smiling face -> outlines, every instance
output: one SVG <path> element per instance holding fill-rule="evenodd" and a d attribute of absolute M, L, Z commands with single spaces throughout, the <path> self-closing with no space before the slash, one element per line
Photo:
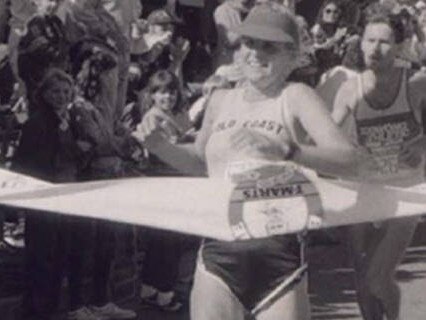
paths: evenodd
<path fill-rule="evenodd" d="M 243 37 L 239 55 L 239 60 L 242 71 L 247 79 L 253 84 L 259 87 L 266 88 L 281 79 L 286 79 L 291 72 L 296 68 L 296 61 L 297 51 L 294 45 L 288 43 L 267 41 L 247 37 Z"/>
<path fill-rule="evenodd" d="M 339 20 L 341 12 L 337 5 L 335 3 L 331 2 L 325 6 L 322 12 L 322 21 L 326 23 L 335 23 Z"/>
<path fill-rule="evenodd" d="M 176 89 L 168 89 L 164 88 L 166 89 L 158 89 L 154 91 L 151 95 L 152 100 L 153 102 L 153 106 L 162 110 L 163 111 L 168 112 L 172 111 L 175 107 L 178 99 L 178 94 Z"/>
<path fill-rule="evenodd" d="M 362 38 L 361 47 L 366 67 L 373 70 L 385 70 L 389 68 L 393 65 L 396 53 L 396 48 L 395 37 L 392 29 L 386 22 L 379 22 L 377 23 L 369 23 L 366 27 Z"/>

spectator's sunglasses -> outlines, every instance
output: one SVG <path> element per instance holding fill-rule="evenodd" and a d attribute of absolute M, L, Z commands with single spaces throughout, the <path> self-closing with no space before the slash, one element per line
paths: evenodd
<path fill-rule="evenodd" d="M 340 15 L 341 11 L 340 10 L 336 8 L 336 9 L 328 7 L 329 8 L 325 7 L 327 8 L 324 8 L 323 13 L 328 14 L 333 14 Z"/>

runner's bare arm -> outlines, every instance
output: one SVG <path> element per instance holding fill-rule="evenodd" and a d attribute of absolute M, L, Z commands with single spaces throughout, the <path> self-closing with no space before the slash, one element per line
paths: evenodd
<path fill-rule="evenodd" d="M 422 157 L 426 152 L 426 125 L 425 121 L 426 117 L 426 76 L 420 72 L 410 76 L 408 92 L 409 96 L 408 98 L 411 106 L 418 119 L 423 123 L 423 135 L 416 139 L 405 143 L 400 153 L 399 159 L 408 165 L 414 167 L 420 163 Z"/>
<path fill-rule="evenodd" d="M 294 161 L 323 173 L 340 176 L 349 176 L 354 174 L 357 165 L 354 148 L 345 137 L 338 127 L 332 120 L 328 112 L 324 103 L 312 89 L 304 85 L 299 84 L 291 87 L 291 92 L 289 98 L 289 102 L 290 110 L 296 120 L 300 122 L 314 142 L 316 146 L 310 146 L 304 145 L 300 146 L 300 151 L 295 154 Z"/>
<path fill-rule="evenodd" d="M 133 136 L 146 148 L 157 156 L 163 161 L 182 172 L 194 176 L 205 176 L 207 173 L 204 155 L 205 146 L 209 137 L 212 123 L 221 99 L 220 91 L 218 90 L 213 93 L 209 100 L 203 124 L 195 142 L 186 144 L 172 144 L 166 139 L 161 126 L 155 119 L 148 119 L 144 121 L 138 126 L 138 130 L 133 133 Z M 170 122 L 168 125 L 172 125 Z"/>

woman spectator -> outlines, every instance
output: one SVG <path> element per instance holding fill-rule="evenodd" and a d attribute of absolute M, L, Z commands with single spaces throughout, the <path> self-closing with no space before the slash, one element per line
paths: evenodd
<path fill-rule="evenodd" d="M 82 295 L 83 267 L 82 263 L 86 245 L 82 237 L 78 236 L 81 232 L 85 233 L 87 229 L 81 219 L 68 217 L 49 212 L 27 211 L 25 232 L 26 254 L 26 268 L 28 279 L 25 300 L 27 313 L 37 319 L 46 319 L 57 311 L 61 289 L 62 279 L 66 269 L 68 271 L 70 290 L 70 309 L 79 313 L 87 313 L 83 306 Z M 48 69 L 38 88 L 34 93 L 35 97 L 30 101 L 37 102 L 37 106 L 32 108 L 33 112 L 23 128 L 21 141 L 16 153 L 13 164 L 13 169 L 51 182 L 72 182 L 76 180 L 77 169 L 80 153 L 79 148 L 70 128 L 69 106 L 73 98 L 73 82 L 70 76 L 58 69 Z M 100 319 L 93 316 L 90 320 Z"/>
<path fill-rule="evenodd" d="M 195 267 L 195 260 L 198 241 L 195 237 L 157 230 L 144 230 L 143 234 L 146 251 L 141 276 L 143 282 L 141 290 L 142 303 L 155 306 L 165 311 L 178 311 L 189 299 L 189 287 L 192 282 L 192 276 L 188 277 L 193 271 Z M 143 117 L 143 121 L 152 121 L 157 123 L 165 129 L 167 140 L 171 143 L 183 143 L 187 138 L 187 133 L 192 127 L 183 99 L 178 78 L 171 72 L 167 70 L 158 70 L 151 78 L 146 89 L 146 105 L 150 107 Z M 180 282 L 186 288 L 181 288 L 179 294 L 175 293 Z M 188 279 L 182 279 L 184 273 Z M 183 266 L 187 271 L 183 272 Z"/>
<path fill-rule="evenodd" d="M 345 40 L 349 33 L 348 26 L 345 25 L 343 19 L 343 8 L 341 0 L 326 0 L 320 9 L 317 18 L 316 24 L 312 27 L 311 32 L 313 37 L 315 54 L 318 64 L 320 75 L 328 69 L 341 63 L 343 52 L 343 47 Z"/>
<path fill-rule="evenodd" d="M 187 174 L 224 178 L 232 167 L 247 161 L 273 161 L 291 160 L 319 171 L 334 174 L 349 174 L 355 161 L 352 147 L 332 122 L 318 96 L 308 87 L 302 84 L 287 82 L 289 74 L 293 71 L 300 47 L 298 25 L 293 16 L 280 5 L 272 4 L 256 5 L 236 31 L 243 38 L 240 51 L 242 68 L 248 84 L 241 88 L 215 91 L 209 101 L 202 129 L 197 136 L 196 144 L 182 145 L 169 143 L 163 136 L 164 131 L 157 121 L 143 121 L 135 136 L 147 148 L 165 161 Z M 200 253 L 191 300 L 191 317 L 195 319 L 224 319 L 228 320 L 245 319 L 248 315 L 262 319 L 309 319 L 309 305 L 301 246 L 296 235 L 288 235 L 234 242 L 225 242 L 214 240 L 205 240 Z M 315 146 L 300 145 L 295 124 L 301 124 L 315 142 Z M 262 127 L 261 123 L 270 123 Z"/>
<path fill-rule="evenodd" d="M 359 168 L 358 179 L 372 183 L 404 187 L 424 181 L 425 154 L 426 150 L 423 117 L 425 110 L 425 78 L 412 76 L 413 72 L 394 63 L 398 52 L 398 45 L 404 40 L 404 31 L 397 16 L 391 14 L 380 5 L 375 5 L 367 13 L 361 44 L 361 49 L 365 67 L 363 71 L 342 85 L 336 96 L 333 111 L 333 117 L 338 124 L 345 125 L 348 136 L 352 138 L 354 144 L 367 151 L 371 159 Z M 417 218 L 410 217 L 374 224 L 370 223 L 355 225 L 350 228 L 350 239 L 353 250 L 357 295 L 362 314 L 365 319 L 384 319 L 395 320 L 400 319 L 400 309 L 401 293 L 395 278 L 395 272 L 400 262 L 416 228 Z"/>
<path fill-rule="evenodd" d="M 158 121 L 168 126 L 164 128 L 168 131 L 167 139 L 174 143 L 178 143 L 185 139 L 185 134 L 191 129 L 192 124 L 189 118 L 187 110 L 180 87 L 178 78 L 171 72 L 167 70 L 158 70 L 151 78 L 145 90 L 145 104 L 149 109 L 143 117 L 147 121 Z"/>

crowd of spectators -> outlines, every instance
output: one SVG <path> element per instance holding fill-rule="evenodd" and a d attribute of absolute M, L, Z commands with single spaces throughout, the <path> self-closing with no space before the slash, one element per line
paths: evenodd
<path fill-rule="evenodd" d="M 354 72 L 363 68 L 359 52 L 359 42 L 364 8 L 373 1 L 339 0 L 323 0 L 315 18 L 302 11 L 303 1 L 257 0 L 152 1 L 142 0 L 9 0 L 0 2 L 0 104 L 1 160 L 8 168 L 54 183 L 70 182 L 152 175 L 177 175 L 175 171 L 145 150 L 130 135 L 146 116 L 164 124 L 170 142 L 179 143 L 192 142 L 201 124 L 206 101 L 215 89 L 244 86 L 244 79 L 238 65 L 241 37 L 232 30 L 239 25 L 255 3 L 273 1 L 280 3 L 298 16 L 303 54 L 291 78 L 317 88 L 330 107 L 338 86 Z M 27 281 L 25 296 L 25 313 L 36 319 L 46 319 L 58 309 L 62 278 L 67 274 L 70 293 L 68 318 L 77 320 L 120 319 L 134 318 L 136 314 L 113 303 L 108 295 L 108 284 L 116 239 L 115 223 L 84 218 L 71 218 L 41 211 L 25 215 L 25 234 Z M 141 296 L 143 304 L 154 305 L 166 311 L 179 311 L 188 300 L 190 281 L 198 244 L 197 239 L 159 231 L 140 229 L 146 254 L 141 274 Z M 423 72 L 426 61 L 426 1 L 382 0 L 400 21 L 403 39 L 398 58 L 399 63 Z M 83 268 L 89 255 L 93 255 L 93 299 L 85 302 L 82 295 Z M 5 220 L 22 221 L 8 210 Z M 184 282 L 184 288 L 177 288 L 178 282 Z M 4 220 L 6 209 L 0 215 Z"/>

